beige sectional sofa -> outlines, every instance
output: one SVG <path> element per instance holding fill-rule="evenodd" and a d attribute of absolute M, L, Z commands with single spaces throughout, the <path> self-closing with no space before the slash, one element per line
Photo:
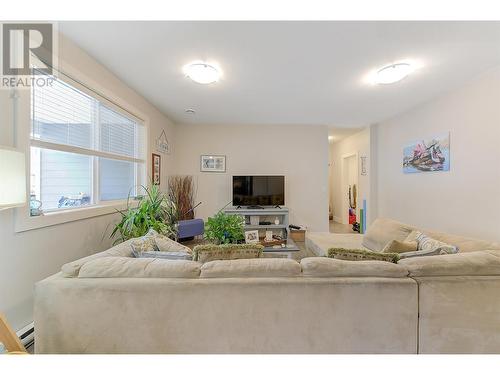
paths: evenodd
<path fill-rule="evenodd" d="M 300 263 L 289 259 L 247 259 L 201 263 L 190 261 L 132 258 L 129 243 L 123 243 L 107 251 L 64 265 L 61 272 L 38 283 L 35 288 L 35 335 L 36 353 L 500 353 L 500 245 L 492 243 L 436 234 L 440 239 L 462 247 L 459 254 L 406 259 L 397 264 L 375 261 L 352 262 L 320 257 L 302 259 Z M 378 219 L 359 244 L 382 246 L 398 232 L 401 236 L 411 227 L 390 220 Z"/>

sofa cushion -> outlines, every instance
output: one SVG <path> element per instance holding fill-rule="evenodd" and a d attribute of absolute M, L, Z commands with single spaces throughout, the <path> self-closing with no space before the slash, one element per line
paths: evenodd
<path fill-rule="evenodd" d="M 64 277 L 77 277 L 81 267 L 86 263 L 93 260 L 104 257 L 132 257 L 132 250 L 130 244 L 134 239 L 131 239 L 116 245 L 105 251 L 94 254 L 65 264 L 61 267 L 61 271 Z"/>
<path fill-rule="evenodd" d="M 362 244 L 367 248 L 374 251 L 382 251 L 389 242 L 393 240 L 404 241 L 415 228 L 397 221 L 385 218 L 377 218 L 370 226 L 363 238 Z"/>
<path fill-rule="evenodd" d="M 423 233 L 435 239 L 452 245 L 457 247 L 461 253 L 466 252 L 478 251 L 485 250 L 500 250 L 500 243 L 482 240 L 475 239 L 452 234 L 422 230 Z"/>
<path fill-rule="evenodd" d="M 407 241 L 392 240 L 386 245 L 382 251 L 384 253 L 403 253 L 417 250 L 418 244 L 416 241 L 407 242 Z"/>
<path fill-rule="evenodd" d="M 306 247 L 318 256 L 326 256 L 329 248 L 335 247 L 351 249 L 359 249 L 363 248 L 362 242 L 363 240 L 363 236 L 359 234 L 346 234 L 323 232 L 308 232 L 306 234 Z"/>
<path fill-rule="evenodd" d="M 155 241 L 156 246 L 160 252 L 184 252 L 192 255 L 192 250 L 188 247 L 161 234 L 157 234 L 153 236 Z"/>
<path fill-rule="evenodd" d="M 249 259 L 221 260 L 211 261 L 203 264 L 201 268 L 201 278 L 228 278 L 251 277 L 295 277 L 301 275 L 301 265 L 296 261 L 291 259 L 273 258 L 263 258 L 259 259 Z"/>
<path fill-rule="evenodd" d="M 258 258 L 262 255 L 263 246 L 259 244 L 229 244 L 217 245 L 210 244 L 206 245 L 198 245 L 193 250 L 193 260 L 199 261 L 203 263 L 216 260 L 245 259 Z"/>
<path fill-rule="evenodd" d="M 132 250 L 132 254 L 136 257 L 140 257 L 141 252 L 158 251 L 154 236 L 148 234 L 142 237 L 137 238 L 133 239 L 131 243 L 130 244 Z"/>
<path fill-rule="evenodd" d="M 500 275 L 500 250 L 485 250 L 466 253 L 449 254 L 432 257 L 419 257 L 399 260 L 398 264 L 408 268 L 410 276 L 483 276 Z"/>
<path fill-rule="evenodd" d="M 416 241 L 417 245 L 417 250 L 410 251 L 399 254 L 401 259 L 406 258 L 416 257 L 423 256 L 430 256 L 448 254 L 456 253 L 460 250 L 457 247 L 437 240 L 426 235 L 419 231 L 412 231 L 406 240 L 407 241 Z"/>
<path fill-rule="evenodd" d="M 409 274 L 406 268 L 400 265 L 388 262 L 371 260 L 369 261 L 358 261 L 354 262 L 350 261 L 320 257 L 310 257 L 301 259 L 301 264 L 303 276 L 318 277 L 401 277 L 405 277 Z"/>
<path fill-rule="evenodd" d="M 113 257 L 106 257 L 93 260 L 84 264 L 81 268 L 78 277 L 81 278 L 179 278 L 199 278 L 201 263 L 185 260 L 176 260 L 137 258 Z"/>
<path fill-rule="evenodd" d="M 360 249 L 350 249 L 336 248 L 328 249 L 328 257 L 343 260 L 352 261 L 356 261 L 373 260 L 391 262 L 396 263 L 400 258 L 397 253 L 387 253 L 375 252 L 370 250 Z"/>
<path fill-rule="evenodd" d="M 181 260 L 192 260 L 192 255 L 189 253 L 181 251 L 180 252 L 166 251 L 146 251 L 139 254 L 138 258 L 155 258 L 160 259 Z"/>

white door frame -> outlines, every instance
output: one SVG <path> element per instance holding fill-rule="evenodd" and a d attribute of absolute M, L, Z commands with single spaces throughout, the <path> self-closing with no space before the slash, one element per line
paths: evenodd
<path fill-rule="evenodd" d="M 353 153 L 346 153 L 341 156 L 341 185 L 342 199 L 341 203 L 342 211 L 340 215 L 343 224 L 349 224 L 349 218 L 348 211 L 349 207 L 348 198 L 348 177 L 347 175 L 348 169 L 346 165 L 347 159 L 354 156 L 356 161 L 355 166 L 356 164 L 356 181 L 357 191 L 359 191 L 359 164 L 358 151 Z M 356 215 L 359 210 L 357 206 L 356 211 Z"/>

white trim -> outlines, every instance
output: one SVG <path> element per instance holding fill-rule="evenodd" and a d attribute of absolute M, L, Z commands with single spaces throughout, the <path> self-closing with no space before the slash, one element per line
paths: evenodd
<path fill-rule="evenodd" d="M 30 143 L 32 147 L 37 147 L 59 151 L 71 153 L 81 154 L 91 156 L 96 156 L 105 158 L 132 162 L 137 163 L 145 163 L 145 160 L 105 152 L 78 147 L 60 144 L 34 139 L 31 139 Z"/>
<path fill-rule="evenodd" d="M 127 208 L 126 201 L 109 201 L 94 205 L 66 210 L 60 210 L 36 217 L 30 217 L 29 207 L 14 208 L 14 229 L 16 233 L 65 223 L 99 216 L 115 214 L 117 210 L 123 210 Z M 113 109 L 119 107 L 122 112 L 125 108 L 128 115 L 134 114 L 143 123 L 138 123 L 144 127 L 144 154 L 146 160 L 138 159 L 132 159 L 146 166 L 140 178 L 146 185 L 148 181 L 147 177 L 150 166 L 146 162 L 149 151 L 150 117 L 111 91 L 103 87 L 97 82 L 60 58 L 60 65 L 64 66 L 63 71 L 68 73 L 70 77 L 80 77 L 79 82 L 100 91 L 108 103 L 114 104 Z M 18 90 L 19 95 L 11 100 L 16 101 L 17 107 L 14 115 L 15 121 L 13 125 L 17 131 L 17 148 L 26 154 L 26 190 L 28 203 L 30 198 L 30 179 L 31 173 L 30 169 L 31 123 L 31 90 Z M 113 154 L 111 158 L 116 159 L 117 155 Z"/>
<path fill-rule="evenodd" d="M 17 209 L 15 212 L 15 224 L 14 228 L 16 233 L 65 223 L 89 218 L 117 213 L 117 211 L 127 210 L 127 202 L 126 201 L 115 201 L 108 204 L 90 205 L 86 207 L 82 206 L 77 208 L 57 210 L 58 211 L 45 212 L 44 215 L 31 217 L 27 209 L 23 210 Z"/>

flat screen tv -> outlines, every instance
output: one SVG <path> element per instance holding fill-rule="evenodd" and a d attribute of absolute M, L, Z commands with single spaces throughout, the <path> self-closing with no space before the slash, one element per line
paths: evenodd
<path fill-rule="evenodd" d="M 281 206 L 285 204 L 285 195 L 284 176 L 233 176 L 233 206 Z"/>

